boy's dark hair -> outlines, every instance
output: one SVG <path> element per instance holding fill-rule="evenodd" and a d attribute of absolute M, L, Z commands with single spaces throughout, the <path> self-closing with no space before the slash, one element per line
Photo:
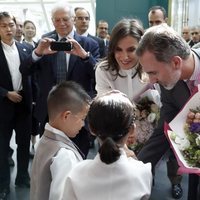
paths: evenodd
<path fill-rule="evenodd" d="M 51 91 L 49 93 L 47 100 L 48 114 L 50 119 L 55 117 L 58 113 L 68 110 L 75 114 L 81 111 L 85 105 L 90 104 L 91 99 L 89 95 L 86 92 L 78 83 L 71 81 L 65 81 L 53 87 Z"/>
<path fill-rule="evenodd" d="M 119 142 L 127 135 L 131 127 L 134 123 L 135 117 L 135 108 L 128 99 L 128 98 L 122 95 L 122 93 L 119 95 L 115 95 L 111 94 L 101 96 L 96 98 L 92 103 L 89 110 L 88 114 L 88 118 L 89 126 L 91 130 L 102 142 L 102 144 L 99 150 L 101 161 L 108 164 L 115 162 L 120 156 Z"/>

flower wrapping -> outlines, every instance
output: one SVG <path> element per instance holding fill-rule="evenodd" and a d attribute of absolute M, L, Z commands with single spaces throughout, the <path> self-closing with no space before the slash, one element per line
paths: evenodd
<path fill-rule="evenodd" d="M 182 109 L 178 114 L 169 124 L 165 123 L 165 133 L 168 139 L 177 159 L 179 166 L 180 166 L 178 171 L 180 174 L 183 173 L 194 173 L 200 175 L 200 91 L 198 88 L 198 90 L 188 101 Z M 197 87 L 200 88 L 200 86 Z"/>
<path fill-rule="evenodd" d="M 160 108 L 161 105 L 160 100 L 160 95 L 158 91 L 154 89 L 148 89 L 143 93 L 141 94 L 136 103 L 137 111 L 137 119 L 135 122 L 136 126 L 135 137 L 133 136 L 128 138 L 128 146 L 137 153 L 142 147 L 152 134 L 155 127 L 159 118 Z"/>

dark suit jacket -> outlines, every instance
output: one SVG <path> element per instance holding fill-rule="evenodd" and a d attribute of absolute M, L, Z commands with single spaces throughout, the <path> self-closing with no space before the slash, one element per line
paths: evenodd
<path fill-rule="evenodd" d="M 98 43 L 99 47 L 99 50 L 100 58 L 102 58 L 106 56 L 106 47 L 103 40 L 100 38 L 93 36 L 89 34 L 88 33 L 88 37 L 92 38 L 94 40 Z"/>
<path fill-rule="evenodd" d="M 0 44 L 0 93 L 0 121 L 1 121 L 5 119 L 11 119 L 14 113 L 14 106 L 15 104 L 6 97 L 7 92 L 9 91 L 13 91 L 13 88 L 11 76 L 9 69 L 4 52 L 3 51 L 1 43 Z M 27 112 L 31 112 L 32 97 L 31 80 L 30 76 L 24 75 L 22 75 L 23 96 L 23 98 L 24 102 L 25 100 L 25 106 L 27 110 Z M 30 45 L 22 44 L 16 41 L 16 45 L 19 53 L 21 65 L 26 59 L 28 59 L 32 51 L 32 49 Z"/>
<path fill-rule="evenodd" d="M 70 55 L 69 65 L 66 80 L 71 80 L 76 82 L 83 86 L 83 88 L 87 91 L 89 95 L 94 96 L 93 86 L 95 77 L 94 67 L 99 57 L 99 51 L 98 44 L 93 40 L 87 37 L 80 36 L 75 33 L 74 38 L 77 42 L 79 42 L 86 52 L 90 51 L 91 55 L 88 60 L 83 60 L 79 57 L 74 55 Z M 32 65 L 32 58 L 30 58 L 29 62 L 20 67 L 21 72 L 24 74 L 29 74 L 33 72 L 33 71 L 37 71 L 39 88 L 40 88 L 40 93 L 35 111 L 35 115 L 40 122 L 44 122 L 47 116 L 47 97 L 49 92 L 56 83 L 56 70 L 57 66 L 55 53 L 51 55 L 45 55 L 37 62 L 31 67 L 27 67 Z M 52 34 L 49 38 L 54 38 L 55 40 L 59 40 L 57 34 Z"/>

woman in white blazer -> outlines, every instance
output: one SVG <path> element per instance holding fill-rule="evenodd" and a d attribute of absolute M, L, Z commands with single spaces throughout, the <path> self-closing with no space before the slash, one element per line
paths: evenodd
<path fill-rule="evenodd" d="M 126 143 L 128 136 L 134 132 L 135 127 L 134 123 L 135 119 L 135 108 L 128 98 L 122 93 L 114 91 L 115 92 L 110 92 L 96 98 L 91 105 L 88 115 L 88 120 L 91 131 L 98 138 L 100 145 L 99 151 L 94 160 L 85 160 L 77 165 L 69 174 L 66 181 L 64 195 L 64 199 L 69 200 L 123 200 L 121 199 L 130 200 L 148 199 L 151 192 L 152 176 L 150 163 L 145 164 L 133 157 L 127 156 L 127 150 Z"/>

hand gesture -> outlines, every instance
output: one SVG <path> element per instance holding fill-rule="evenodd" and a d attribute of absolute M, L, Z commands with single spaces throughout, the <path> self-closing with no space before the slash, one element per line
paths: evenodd
<path fill-rule="evenodd" d="M 57 52 L 58 51 L 53 51 L 50 49 L 50 45 L 52 41 L 56 41 L 54 39 L 50 38 L 42 38 L 39 42 L 39 43 L 36 49 L 34 50 L 36 55 L 41 56 L 49 54 L 53 54 Z"/>

